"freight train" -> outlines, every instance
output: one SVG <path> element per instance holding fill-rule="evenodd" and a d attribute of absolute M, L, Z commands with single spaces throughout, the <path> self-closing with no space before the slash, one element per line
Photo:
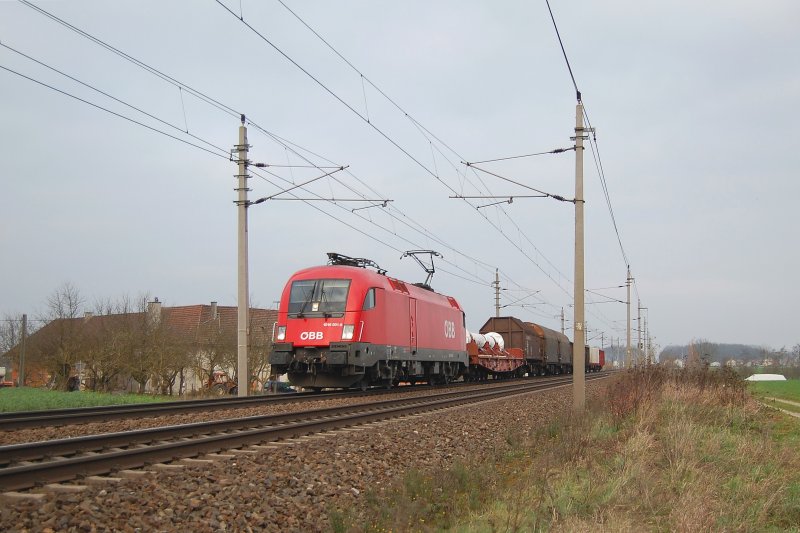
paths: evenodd
<path fill-rule="evenodd" d="M 478 333 L 467 333 L 464 312 L 455 298 L 437 293 L 424 283 L 412 284 L 390 277 L 372 261 L 329 253 L 329 264 L 304 269 L 294 274 L 288 281 L 282 293 L 269 361 L 274 374 L 286 374 L 293 385 L 309 389 L 387 387 L 403 383 L 443 384 L 458 379 L 473 381 L 514 376 L 571 373 L 571 344 L 565 335 L 513 317 L 490 318 Z M 602 369 L 604 353 L 586 347 L 586 369 L 592 371 Z"/>

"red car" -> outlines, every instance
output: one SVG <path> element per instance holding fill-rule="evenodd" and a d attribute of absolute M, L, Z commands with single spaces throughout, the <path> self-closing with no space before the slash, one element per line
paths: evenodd
<path fill-rule="evenodd" d="M 288 281 L 282 294 L 270 360 L 274 374 L 286 374 L 293 385 L 307 388 L 389 386 L 402 382 L 444 383 L 461 376 L 469 364 L 465 343 L 464 314 L 456 299 L 434 292 L 428 286 L 411 284 L 386 276 L 384 271 L 367 269 L 371 261 L 330 254 L 333 264 L 308 268 L 295 273 Z"/>

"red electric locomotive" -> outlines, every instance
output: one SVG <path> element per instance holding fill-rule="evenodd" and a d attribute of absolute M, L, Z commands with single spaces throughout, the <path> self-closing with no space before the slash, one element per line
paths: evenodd
<path fill-rule="evenodd" d="M 291 384 L 305 388 L 391 386 L 403 381 L 411 382 L 445 383 L 462 375 L 470 362 L 465 347 L 465 322 L 463 310 L 455 299 L 435 292 L 425 285 L 418 286 L 389 277 L 371 261 L 329 253 L 329 265 L 308 268 L 295 273 L 288 281 L 282 294 L 270 360 L 274 374 L 287 374 Z"/>

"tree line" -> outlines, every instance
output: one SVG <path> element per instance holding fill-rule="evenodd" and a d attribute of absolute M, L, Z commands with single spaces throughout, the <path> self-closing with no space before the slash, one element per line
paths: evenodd
<path fill-rule="evenodd" d="M 222 372 L 236 383 L 237 335 L 236 328 L 225 327 L 218 315 L 189 328 L 170 319 L 170 308 L 164 308 L 164 313 L 156 313 L 148 295 L 96 301 L 88 313 L 79 290 L 68 283 L 55 290 L 48 298 L 45 311 L 33 321 L 29 330 L 25 358 L 26 383 L 47 385 L 60 391 L 74 388 L 76 376 L 80 372 L 87 389 L 106 392 L 126 388 L 132 383 L 137 391 L 153 390 L 162 394 L 183 394 L 198 385 L 203 386 L 213 383 L 215 372 Z M 250 382 L 259 385 L 267 374 L 272 325 L 257 322 L 265 319 L 264 313 L 250 312 L 249 362 Z M 0 323 L 0 354 L 8 354 L 4 366 L 18 368 L 21 336 L 21 317 L 6 316 Z"/>
<path fill-rule="evenodd" d="M 750 362 L 761 364 L 765 361 L 771 361 L 774 365 L 786 367 L 800 366 L 800 343 L 795 344 L 792 348 L 783 347 L 776 349 L 766 346 L 760 346 L 725 343 L 716 343 L 703 339 L 697 339 L 690 344 L 682 345 L 669 345 L 662 350 L 659 356 L 659 361 L 680 360 L 685 358 L 691 353 L 695 353 L 700 360 L 708 362 L 719 362 L 724 364 L 731 360 L 744 364 Z"/>

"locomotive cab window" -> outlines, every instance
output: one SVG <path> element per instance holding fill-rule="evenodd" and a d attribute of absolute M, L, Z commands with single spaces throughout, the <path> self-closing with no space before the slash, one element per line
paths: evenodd
<path fill-rule="evenodd" d="M 342 317 L 346 309 L 346 303 L 350 284 L 350 280 L 334 279 L 323 279 L 321 280 L 302 280 L 294 281 L 291 286 L 288 310 L 289 316 L 297 318 L 308 317 Z"/>
<path fill-rule="evenodd" d="M 362 309 L 367 310 L 374 308 L 376 304 L 375 288 L 370 288 L 367 292 L 365 297 L 364 302 Z"/>

